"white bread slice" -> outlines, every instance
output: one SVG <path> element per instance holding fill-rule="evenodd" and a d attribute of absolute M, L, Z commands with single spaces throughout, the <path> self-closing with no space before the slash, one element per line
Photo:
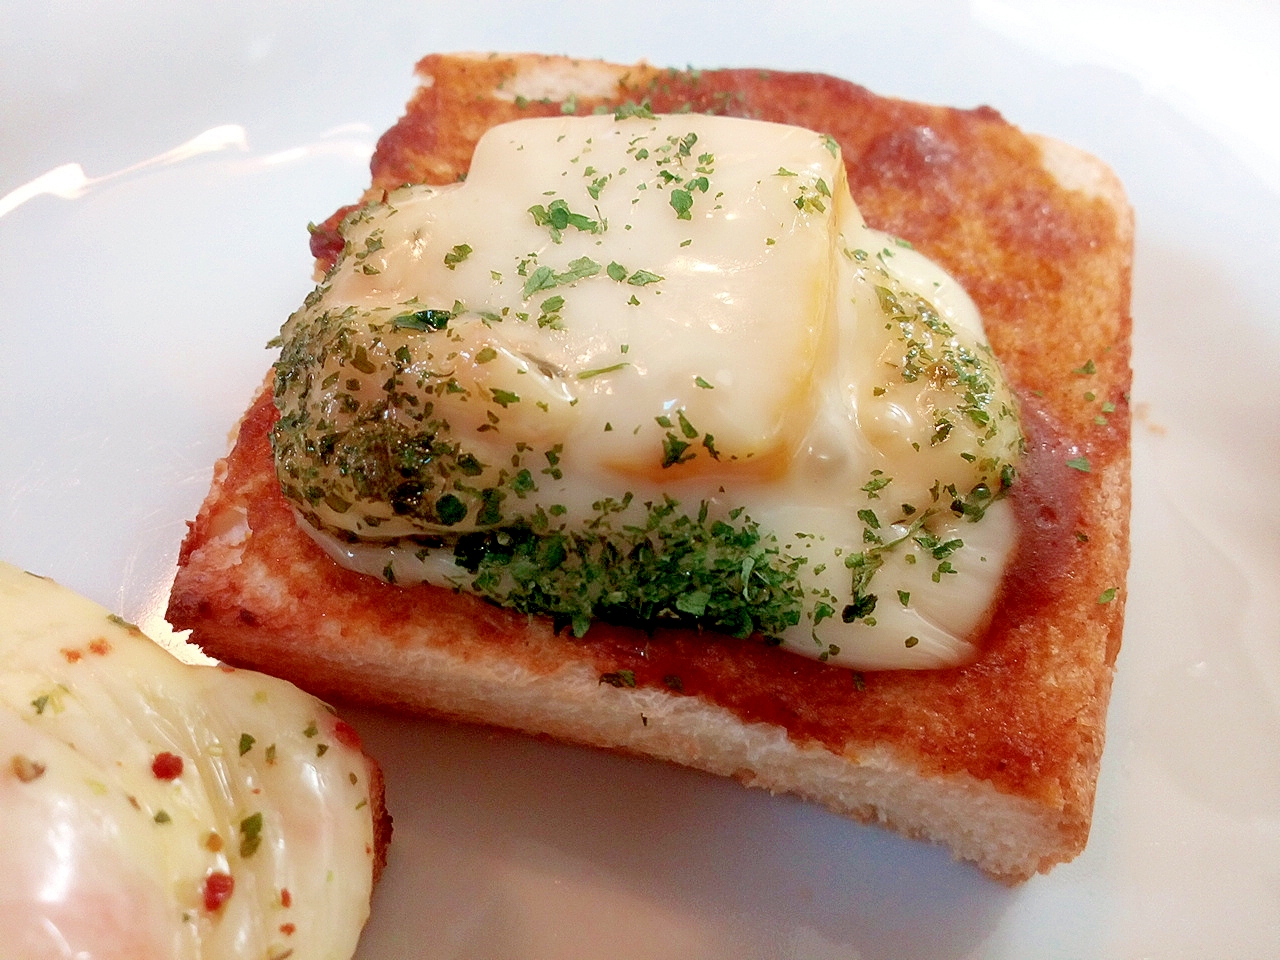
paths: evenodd
<path fill-rule="evenodd" d="M 542 622 L 438 587 L 396 587 L 339 568 L 299 530 L 275 480 L 267 435 L 275 413 L 266 391 L 254 402 L 183 547 L 168 618 L 215 657 L 282 675 L 323 696 L 454 717 L 665 759 L 820 802 L 841 813 L 945 844 L 995 877 L 1017 882 L 1075 856 L 1087 841 L 1115 655 L 1119 647 L 1128 556 L 1131 214 L 1116 179 L 1099 161 L 1069 147 L 1022 133 L 988 109 L 964 111 L 892 101 L 831 77 L 751 71 L 679 72 L 530 56 L 432 56 L 418 64 L 424 84 L 375 154 L 370 198 L 406 181 L 451 182 L 464 173 L 475 141 L 487 127 L 507 119 L 649 99 L 656 110 L 706 109 L 795 123 L 831 133 L 842 145 L 855 198 L 870 224 L 904 237 L 960 279 L 984 313 L 989 337 L 1022 403 L 1032 450 L 1012 497 L 1023 534 L 978 662 L 952 671 L 858 674 L 729 637 L 674 630 L 650 634 L 599 624 L 579 641 Z M 312 236 L 319 262 L 332 255 L 334 216 Z"/>

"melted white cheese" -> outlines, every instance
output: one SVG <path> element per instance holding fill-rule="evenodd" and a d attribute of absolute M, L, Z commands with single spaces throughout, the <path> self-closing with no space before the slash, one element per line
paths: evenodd
<path fill-rule="evenodd" d="M 372 824 L 365 759 L 335 735 L 339 722 L 320 702 L 280 680 L 247 671 L 184 664 L 108 611 L 46 580 L 0 563 L 0 813 L 6 825 L 0 852 L 0 921 L 6 957 L 92 960 L 350 958 L 367 916 L 372 883 Z M 230 896 L 212 911 L 206 905 L 205 884 L 213 874 L 228 874 L 234 883 Z M 172 779 L 158 778 L 152 764 L 164 752 L 181 758 L 181 773 Z"/>
<path fill-rule="evenodd" d="M 742 507 L 798 565 L 808 603 L 799 623 L 780 634 L 788 649 L 855 668 L 936 667 L 968 660 L 1011 551 L 1016 530 L 1006 503 L 995 501 L 976 524 L 951 512 L 947 484 L 964 494 L 981 481 L 993 485 L 993 461 L 1012 462 L 1021 443 L 1011 397 L 996 371 L 991 405 L 968 415 L 959 388 L 929 365 L 946 350 L 991 362 L 978 313 L 964 291 L 937 266 L 893 238 L 866 227 L 848 191 L 842 157 L 831 139 L 796 127 L 709 116 L 521 120 L 492 129 L 481 139 L 463 185 L 407 188 L 349 218 L 343 229 L 347 249 L 320 289 L 284 329 L 286 338 L 324 311 L 383 324 L 360 342 L 361 356 L 327 348 L 309 402 L 317 420 L 338 417 L 344 393 L 363 402 L 386 388 L 386 370 L 401 355 L 399 390 L 421 392 L 484 467 L 474 485 L 499 483 L 516 441 L 528 445 L 536 488 L 519 494 L 523 511 L 542 509 L 585 523 L 602 499 L 632 493 L 636 504 L 672 496 L 692 514 L 705 502 L 714 521 Z M 432 527 L 383 505 L 313 502 L 310 513 L 320 524 L 359 535 L 357 545 L 312 530 L 340 562 L 402 582 L 425 579 L 447 585 L 467 581 L 447 551 L 424 552 L 395 538 L 482 528 L 474 509 L 458 522 Z M 874 614 L 842 622 L 854 592 L 848 558 L 870 550 L 876 564 Z M 392 328 L 393 315 L 427 307 L 450 312 L 447 332 Z M 891 304 L 918 295 L 928 300 L 945 329 L 902 322 Z M 906 354 L 923 350 L 919 375 L 905 373 Z M 540 457 L 554 447 L 552 471 Z"/>

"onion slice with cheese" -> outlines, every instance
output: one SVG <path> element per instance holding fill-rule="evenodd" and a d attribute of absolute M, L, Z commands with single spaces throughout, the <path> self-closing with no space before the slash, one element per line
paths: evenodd
<path fill-rule="evenodd" d="M 184 663 L 107 610 L 43 578 L 0 563 L 0 812 L 7 827 L 0 851 L 0 920 L 6 955 L 31 960 L 190 960 L 350 958 L 369 913 L 375 858 L 375 807 L 380 808 L 380 774 L 362 752 L 355 732 L 317 700 L 283 681 L 248 671 Z"/>

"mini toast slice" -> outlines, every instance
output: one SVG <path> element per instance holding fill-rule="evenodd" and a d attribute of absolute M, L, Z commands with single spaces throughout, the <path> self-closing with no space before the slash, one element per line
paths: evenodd
<path fill-rule="evenodd" d="M 687 630 L 641 631 L 598 623 L 580 640 L 550 624 L 437 586 L 398 587 L 340 568 L 298 527 L 274 474 L 268 433 L 276 415 L 268 388 L 255 399 L 182 547 L 168 617 L 214 657 L 278 674 L 321 696 L 496 725 L 668 760 L 817 801 L 837 812 L 940 843 L 1002 881 L 1018 882 L 1078 855 L 1088 837 L 1114 664 L 1120 645 L 1128 561 L 1131 213 L 1119 183 L 1100 161 L 1063 144 L 1021 132 L 990 109 L 959 110 L 891 100 L 830 76 L 750 70 L 674 71 L 547 56 L 428 56 L 417 65 L 421 83 L 402 119 L 381 138 L 367 200 L 408 182 L 448 183 L 465 175 L 476 139 L 493 124 L 528 116 L 581 113 L 647 100 L 655 112 L 708 111 L 796 124 L 831 134 L 842 146 L 852 192 L 869 224 L 904 238 L 959 279 L 983 312 L 989 338 L 1020 401 L 1029 452 L 1010 496 L 1020 525 L 1019 544 L 975 664 L 941 671 L 860 673 L 812 661 L 753 641 Z M 311 246 L 322 268 L 337 254 L 339 211 L 314 232 Z"/>

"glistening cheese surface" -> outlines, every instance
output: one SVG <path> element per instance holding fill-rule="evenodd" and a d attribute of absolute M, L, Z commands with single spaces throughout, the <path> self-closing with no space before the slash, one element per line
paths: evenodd
<path fill-rule="evenodd" d="M 860 668 L 937 666 L 967 660 L 1012 548 L 1014 525 L 1000 494 L 1013 478 L 1021 442 L 1013 401 L 985 344 L 977 311 L 953 280 L 906 245 L 866 227 L 848 192 L 840 150 L 830 138 L 796 127 L 717 117 L 644 115 L 529 120 L 498 126 L 480 140 L 465 184 L 406 188 L 347 218 L 340 261 L 285 327 L 275 395 L 282 414 L 274 435 L 281 485 L 319 540 L 342 562 L 397 582 L 425 580 L 470 590 L 586 630 L 592 617 L 643 623 L 674 621 L 775 638 L 797 652 Z"/>
<path fill-rule="evenodd" d="M 318 701 L 286 683 L 257 673 L 183 664 L 116 616 L 49 581 L 0 563 L 0 806 L 6 826 L 0 857 L 0 920 L 6 957 L 97 960 L 349 958 L 367 917 L 372 884 L 372 822 L 367 765 L 353 732 Z"/>

